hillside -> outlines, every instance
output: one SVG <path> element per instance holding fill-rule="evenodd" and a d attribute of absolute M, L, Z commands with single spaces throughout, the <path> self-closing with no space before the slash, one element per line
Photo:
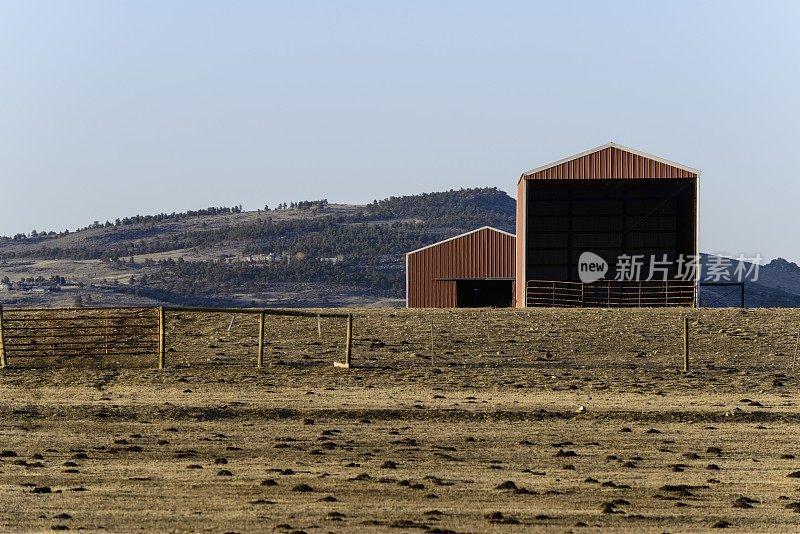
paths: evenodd
<path fill-rule="evenodd" d="M 243 212 L 240 207 L 210 208 L 187 213 L 131 217 L 93 224 L 76 232 L 39 232 L 0 239 L 0 279 L 29 291 L 1 291 L 0 302 L 22 305 L 82 304 L 107 305 L 165 302 L 187 304 L 270 305 L 274 306 L 392 304 L 404 297 L 403 253 L 453 235 L 486 225 L 514 232 L 515 201 L 494 187 L 388 198 L 365 205 L 335 205 L 323 200 L 297 202 L 254 212 Z"/>
<path fill-rule="evenodd" d="M 128 217 L 91 225 L 74 232 L 42 232 L 0 238 L 0 304 L 24 306 L 119 305 L 170 303 L 189 305 L 280 306 L 328 306 L 401 305 L 405 288 L 403 253 L 487 224 L 514 233 L 515 200 L 493 187 L 393 197 L 363 205 L 335 205 L 324 200 L 295 202 L 275 208 L 244 213 L 239 206 L 208 208 L 191 212 Z M 779 258 L 761 267 L 759 281 L 746 283 L 747 307 L 800 306 L 800 266 Z M 701 287 L 701 301 L 704 306 L 738 306 L 738 288 Z"/>
<path fill-rule="evenodd" d="M 781 258 L 777 258 L 761 266 L 758 272 L 757 281 L 745 281 L 745 307 L 800 307 L 800 266 Z M 738 306 L 740 302 L 739 288 L 701 287 L 701 305 L 711 307 L 717 307 Z M 703 255 L 703 264 L 708 265 L 710 255 Z M 731 268 L 729 276 L 731 280 L 737 280 Z M 748 271 L 751 266 L 747 264 Z"/>

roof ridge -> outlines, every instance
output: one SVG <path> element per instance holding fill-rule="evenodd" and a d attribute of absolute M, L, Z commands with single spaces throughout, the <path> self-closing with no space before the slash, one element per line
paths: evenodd
<path fill-rule="evenodd" d="M 487 225 L 459 234 L 414 250 L 407 252 L 406 255 L 413 254 L 454 240 L 484 230 L 490 230 L 495 232 L 504 234 L 511 237 L 516 238 L 515 234 Z"/>
<path fill-rule="evenodd" d="M 679 169 L 695 174 L 699 177 L 702 171 L 637 149 L 636 149 L 611 141 L 604 144 L 578 153 L 538 167 L 522 173 L 517 183 L 527 177 L 537 173 L 557 166 L 601 151 L 610 148 L 614 148 Z"/>

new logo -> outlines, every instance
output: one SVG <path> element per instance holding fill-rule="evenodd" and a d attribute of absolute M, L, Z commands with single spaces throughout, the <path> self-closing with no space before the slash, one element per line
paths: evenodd
<path fill-rule="evenodd" d="M 604 278 L 609 268 L 608 263 L 601 257 L 594 253 L 586 251 L 582 253 L 579 258 L 578 265 L 578 271 L 580 280 L 584 283 L 591 283 Z"/>

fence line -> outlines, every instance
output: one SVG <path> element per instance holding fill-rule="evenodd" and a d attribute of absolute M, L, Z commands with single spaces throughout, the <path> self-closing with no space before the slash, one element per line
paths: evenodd
<path fill-rule="evenodd" d="M 161 308 L 104 308 L 58 309 L 41 312 L 19 309 L 0 311 L 0 363 L 13 365 L 18 356 L 23 366 L 37 366 L 53 357 L 96 356 L 107 363 L 116 358 L 116 365 L 157 366 L 193 365 L 201 359 L 210 363 L 254 366 L 329 366 L 335 359 L 338 367 L 348 367 L 355 346 L 360 366 L 413 371 L 421 364 L 443 368 L 539 369 L 551 375 L 575 373 L 587 368 L 608 370 L 610 376 L 635 380 L 635 375 L 645 370 L 653 373 L 682 370 L 683 317 L 690 319 L 691 378 L 709 368 L 761 372 L 792 370 L 800 340 L 797 328 L 800 310 L 678 309 L 506 309 L 443 310 L 359 309 L 358 339 L 354 337 L 351 313 L 303 310 L 165 307 Z M 327 328 L 321 336 L 320 318 L 335 318 L 336 329 Z M 232 329 L 228 314 L 236 316 Z"/>
<path fill-rule="evenodd" d="M 359 342 L 366 345 L 376 338 L 382 341 L 368 360 L 380 366 L 395 369 L 413 368 L 422 364 L 455 368 L 530 369 L 547 369 L 553 375 L 587 368 L 617 370 L 634 375 L 645 370 L 653 373 L 682 370 L 683 335 L 682 320 L 686 315 L 690 322 L 691 377 L 715 367 L 757 372 L 788 371 L 792 361 L 799 310 L 679 309 L 536 309 L 520 310 L 483 309 L 475 310 L 401 310 L 376 313 L 374 322 L 366 309 Z M 435 324 L 434 347 L 431 351 L 431 324 Z M 490 325 L 490 337 L 485 334 L 487 318 Z"/>
<path fill-rule="evenodd" d="M 55 356 L 57 348 L 59 354 L 65 356 L 136 356 L 157 355 L 159 369 L 166 368 L 167 322 L 167 313 L 250 314 L 259 316 L 259 339 L 256 367 L 263 368 L 264 358 L 265 323 L 267 316 L 305 317 L 346 319 L 344 362 L 335 361 L 334 366 L 344 368 L 351 367 L 353 318 L 353 313 L 318 312 L 284 309 L 160 307 L 156 308 L 123 307 L 115 308 L 5 309 L 0 306 L 0 369 L 8 366 L 8 357 L 38 357 Z M 321 338 L 321 325 L 317 326 Z"/>
<path fill-rule="evenodd" d="M 0 304 L 0 368 L 6 367 L 6 358 L 5 350 L 4 331 L 3 308 Z"/>

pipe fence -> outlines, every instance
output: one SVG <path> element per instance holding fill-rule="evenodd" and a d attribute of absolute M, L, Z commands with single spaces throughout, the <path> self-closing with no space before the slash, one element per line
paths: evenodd
<path fill-rule="evenodd" d="M 158 368 L 163 369 L 167 364 L 168 343 L 181 344 L 180 339 L 171 339 L 181 334 L 171 323 L 186 314 L 205 317 L 206 322 L 212 316 L 231 316 L 230 331 L 237 317 L 258 317 L 256 367 L 264 367 L 267 317 L 300 318 L 315 318 L 321 335 L 321 319 L 345 319 L 344 362 L 334 361 L 334 367 L 350 368 L 351 362 L 353 317 L 352 313 L 314 312 L 302 310 L 233 308 L 194 308 L 172 307 L 146 308 L 65 308 L 43 309 L 4 309 L 0 305 L 0 367 L 6 367 L 11 358 L 37 359 L 58 357 L 64 359 L 109 358 L 120 360 L 139 360 L 156 357 Z M 178 352 L 173 346 L 168 352 Z"/>
<path fill-rule="evenodd" d="M 526 287 L 527 307 L 632 307 L 636 308 L 651 307 L 691 307 L 695 304 L 696 289 L 694 281 L 668 280 L 634 281 L 599 281 L 591 283 L 539 280 L 528 280 Z"/>

